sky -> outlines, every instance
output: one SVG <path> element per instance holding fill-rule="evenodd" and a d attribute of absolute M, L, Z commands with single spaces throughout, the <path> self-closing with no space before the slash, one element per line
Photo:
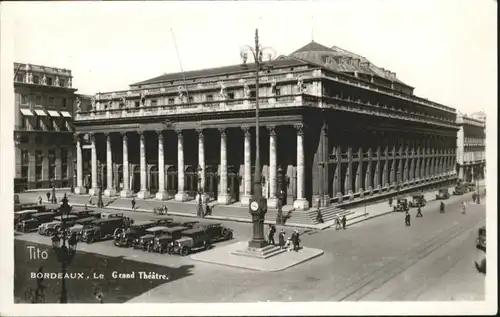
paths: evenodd
<path fill-rule="evenodd" d="M 81 93 L 88 94 L 127 89 L 130 84 L 170 72 L 185 71 L 240 63 L 239 50 L 242 45 L 253 44 L 255 28 L 259 29 L 261 44 L 272 47 L 278 54 L 289 54 L 313 40 L 327 46 L 337 46 L 364 56 L 376 65 L 396 72 L 399 79 L 415 88 L 415 94 L 468 113 L 481 110 L 495 109 L 497 104 L 497 2 L 493 0 L 408 0 L 364 1 L 331 0 L 327 1 L 296 1 L 256 2 L 247 1 L 129 2 L 2 2 L 2 15 L 12 19 L 13 55 L 16 61 L 72 69 L 73 85 Z"/>

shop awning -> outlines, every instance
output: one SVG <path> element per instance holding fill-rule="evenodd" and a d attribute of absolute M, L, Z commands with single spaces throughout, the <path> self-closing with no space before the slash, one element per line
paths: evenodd
<path fill-rule="evenodd" d="M 65 117 L 71 118 L 72 117 L 70 113 L 66 111 L 61 111 L 62 116 Z"/>
<path fill-rule="evenodd" d="M 35 112 L 37 116 L 47 116 L 45 112 L 44 111 L 44 110 L 39 109 L 35 109 Z"/>
<path fill-rule="evenodd" d="M 24 109 L 22 108 L 20 109 L 22 114 L 26 116 L 34 116 L 33 112 L 29 109 Z"/>
<path fill-rule="evenodd" d="M 48 111 L 49 115 L 52 117 L 60 117 L 59 113 L 57 111 L 49 110 Z"/>

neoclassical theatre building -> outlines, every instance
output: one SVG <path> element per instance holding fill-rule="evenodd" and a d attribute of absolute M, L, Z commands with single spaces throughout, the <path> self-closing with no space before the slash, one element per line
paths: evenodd
<path fill-rule="evenodd" d="M 480 179 L 484 179 L 484 172 L 486 161 L 486 151 L 485 153 L 486 140 L 485 127 L 486 129 L 484 113 L 476 113 L 469 116 L 460 113 L 457 117 L 457 122 L 459 129 L 457 135 L 457 166 L 458 178 L 462 181 L 469 182 L 473 182 Z"/>
<path fill-rule="evenodd" d="M 343 204 L 410 191 L 451 184 L 456 181 L 456 140 L 457 130 L 455 109 L 413 95 L 413 88 L 399 80 L 393 72 L 377 67 L 363 57 L 336 47 L 328 47 L 312 42 L 288 56 L 280 56 L 266 63 L 270 68 L 259 73 L 260 147 L 264 194 L 268 199 L 268 208 L 275 208 L 279 201 L 298 210 L 320 205 Z M 97 194 L 101 188 L 105 195 L 128 197 L 136 193 L 139 198 L 155 197 L 162 200 L 172 199 L 183 201 L 195 198 L 200 187 L 204 197 L 222 204 L 236 203 L 246 205 L 252 192 L 252 181 L 255 168 L 255 73 L 253 64 L 246 64 L 168 74 L 130 85 L 128 90 L 96 94 L 90 107 L 77 109 L 75 123 L 77 134 L 77 193 Z"/>

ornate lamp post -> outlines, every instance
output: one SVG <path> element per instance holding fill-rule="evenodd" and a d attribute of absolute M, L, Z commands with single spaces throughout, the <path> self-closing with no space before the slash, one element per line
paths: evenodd
<path fill-rule="evenodd" d="M 70 264 L 76 253 L 77 241 L 75 232 L 74 234 L 73 232 L 69 239 L 67 239 L 67 229 L 65 225 L 66 220 L 71 208 L 68 204 L 68 200 L 65 194 L 62 200 L 62 204 L 60 208 L 61 212 L 62 224 L 62 232 L 59 234 L 55 234 L 52 238 L 52 247 L 56 254 L 58 260 L 62 266 L 62 286 L 60 299 L 60 303 L 67 303 L 67 295 L 65 281 L 65 275 L 67 271 L 67 266 Z"/>
<path fill-rule="evenodd" d="M 258 29 L 255 30 L 255 43 L 254 47 L 246 46 L 241 49 L 240 55 L 242 59 L 244 69 L 249 67 L 246 63 L 248 56 L 248 52 L 250 52 L 254 59 L 254 65 L 253 65 L 255 73 L 255 115 L 256 149 L 254 183 L 254 189 L 253 194 L 250 200 L 249 211 L 252 216 L 253 230 L 253 236 L 251 241 L 249 241 L 249 247 L 254 248 L 262 248 L 267 245 L 264 235 L 264 221 L 267 210 L 267 199 L 262 196 L 261 172 L 260 159 L 260 142 L 259 131 L 260 127 L 259 116 L 259 72 L 262 70 L 271 68 L 265 66 L 262 59 L 264 50 L 272 50 L 269 48 L 264 48 L 259 44 Z"/>
<path fill-rule="evenodd" d="M 202 190 L 202 186 L 201 182 L 202 182 L 201 176 L 202 170 L 201 166 L 198 166 L 197 170 L 198 174 L 198 195 L 197 214 L 199 217 L 203 217 L 204 212 L 203 214 L 202 199 L 203 192 Z"/>

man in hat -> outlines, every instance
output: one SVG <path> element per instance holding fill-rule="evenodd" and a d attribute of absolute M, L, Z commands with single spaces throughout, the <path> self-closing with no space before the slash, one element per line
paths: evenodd
<path fill-rule="evenodd" d="M 407 226 L 411 226 L 410 221 L 410 213 L 409 215 L 408 211 L 406 211 L 405 220 L 405 225 Z"/>
<path fill-rule="evenodd" d="M 296 229 L 292 235 L 293 250 L 296 251 L 298 251 L 300 247 L 300 238 L 298 230 Z"/>
<path fill-rule="evenodd" d="M 50 197 L 51 193 L 49 192 L 46 193 L 47 199 L 47 201 L 50 202 Z"/>
<path fill-rule="evenodd" d="M 133 197 L 131 201 L 131 205 L 133 210 L 135 210 L 136 200 L 135 202 L 135 197 Z"/>
<path fill-rule="evenodd" d="M 279 239 L 279 246 L 282 248 L 286 247 L 285 246 L 285 233 L 284 229 L 281 229 L 281 230 L 278 237 Z"/>
<path fill-rule="evenodd" d="M 274 237 L 276 230 L 276 229 L 275 225 L 271 224 L 269 224 L 268 240 L 269 244 L 270 244 L 274 245 L 275 243 Z"/>
<path fill-rule="evenodd" d="M 421 207 L 419 204 L 417 211 L 416 217 L 423 217 L 423 216 L 421 212 Z"/>
<path fill-rule="evenodd" d="M 346 218 L 345 214 L 342 218 L 342 227 L 345 231 L 346 227 Z"/>

